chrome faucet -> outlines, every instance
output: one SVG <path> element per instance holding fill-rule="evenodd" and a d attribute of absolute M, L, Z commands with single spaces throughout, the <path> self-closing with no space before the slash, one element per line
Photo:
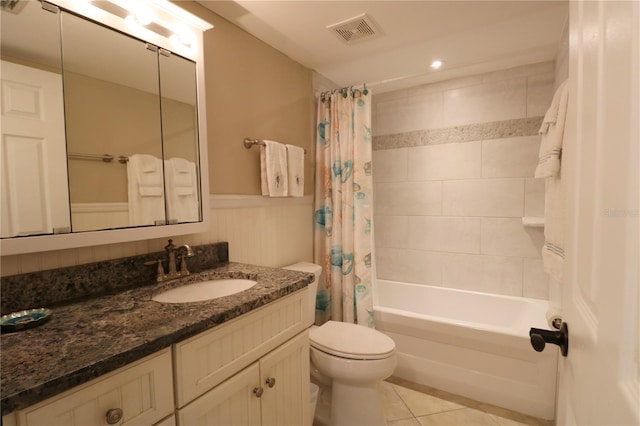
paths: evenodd
<path fill-rule="evenodd" d="M 156 280 L 159 282 L 183 276 L 189 275 L 185 258 L 194 256 L 194 252 L 188 244 L 184 244 L 180 246 L 173 245 L 173 239 L 169 239 L 168 243 L 165 247 L 165 251 L 167 252 L 167 266 L 168 270 L 166 274 L 161 260 L 145 262 L 145 265 L 157 265 L 157 276 Z M 180 270 L 177 269 L 176 254 L 178 257 L 180 266 Z M 184 254 L 180 254 L 181 249 L 184 249 Z"/>

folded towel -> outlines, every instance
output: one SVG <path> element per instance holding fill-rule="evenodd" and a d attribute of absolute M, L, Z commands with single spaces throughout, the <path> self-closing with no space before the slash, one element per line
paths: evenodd
<path fill-rule="evenodd" d="M 182 195 L 190 195 L 198 190 L 193 186 L 197 181 L 196 168 L 194 163 L 185 159 L 175 157 L 168 160 L 168 174 L 171 181 L 171 187 L 178 189 Z"/>
<path fill-rule="evenodd" d="M 564 251 L 563 247 L 564 235 L 564 200 L 562 187 L 562 183 L 560 177 L 550 177 L 545 179 L 545 226 L 544 231 L 545 241 L 542 250 L 542 258 L 544 270 L 552 277 L 561 282 L 563 274 Z"/>
<path fill-rule="evenodd" d="M 299 147 L 287 144 L 286 146 L 287 154 L 287 162 L 288 186 L 289 196 L 296 197 L 302 197 L 304 194 L 304 149 Z"/>
<path fill-rule="evenodd" d="M 165 217 L 164 186 L 162 160 L 151 155 L 141 154 L 135 154 L 130 156 L 127 165 L 128 191 L 129 223 L 132 226 L 147 225 L 154 225 L 158 221 L 164 223 Z"/>
<path fill-rule="evenodd" d="M 539 133 L 542 137 L 539 153 L 539 161 L 534 176 L 537 178 L 543 178 L 553 176 L 557 176 L 560 170 L 560 161 L 562 149 L 562 145 L 565 123 L 568 101 L 568 80 L 565 80 L 558 88 L 555 93 L 550 107 L 547 111 L 543 120 Z"/>
<path fill-rule="evenodd" d="M 286 147 L 282 144 L 272 141 L 265 141 L 265 146 L 260 146 L 261 174 L 261 179 L 262 195 L 267 195 L 273 197 L 286 197 L 288 194 L 287 155 Z"/>
<path fill-rule="evenodd" d="M 165 161 L 166 175 L 167 201 L 167 211 L 169 223 L 181 223 L 198 221 L 200 218 L 197 171 L 196 164 L 183 158 L 172 158 Z"/>

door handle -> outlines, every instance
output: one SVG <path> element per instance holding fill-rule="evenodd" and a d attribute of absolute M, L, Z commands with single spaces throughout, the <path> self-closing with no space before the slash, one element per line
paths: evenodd
<path fill-rule="evenodd" d="M 537 351 L 540 352 L 544 350 L 546 343 L 554 344 L 559 346 L 561 350 L 561 354 L 566 357 L 568 353 L 569 338 L 568 333 L 568 328 L 567 324 L 563 322 L 559 330 L 555 331 L 546 330 L 534 328 L 531 328 L 529 334 L 532 347 Z"/>

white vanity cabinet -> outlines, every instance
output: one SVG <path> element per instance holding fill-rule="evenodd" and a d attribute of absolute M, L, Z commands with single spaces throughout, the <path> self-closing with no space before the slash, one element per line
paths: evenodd
<path fill-rule="evenodd" d="M 17 413 L 18 425 L 23 426 L 59 425 L 64 426 L 108 425 L 112 424 L 123 425 L 153 425 L 171 415 L 174 411 L 171 354 L 169 348 L 92 381 L 22 410 Z"/>
<path fill-rule="evenodd" d="M 307 328 L 307 290 L 297 292 L 212 330 L 176 345 L 174 351 L 176 366 L 176 391 L 178 425 L 301 425 L 309 423 L 309 346 Z"/>
<path fill-rule="evenodd" d="M 16 426 L 131 425 L 159 426 L 206 425 L 306 425 L 310 424 L 309 387 L 308 288 L 295 292 L 131 364 L 53 397 L 3 417 L 3 423 Z"/>
<path fill-rule="evenodd" d="M 309 352 L 308 335 L 305 331 L 224 382 L 177 412 L 178 424 L 182 426 L 211 425 L 306 425 L 310 423 L 309 400 Z"/>

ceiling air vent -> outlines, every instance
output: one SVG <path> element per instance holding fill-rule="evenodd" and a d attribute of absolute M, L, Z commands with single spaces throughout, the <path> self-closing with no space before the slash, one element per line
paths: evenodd
<path fill-rule="evenodd" d="M 373 38 L 381 34 L 371 19 L 365 13 L 360 15 L 326 27 L 328 29 L 335 33 L 343 42 L 350 44 L 357 41 Z"/>

